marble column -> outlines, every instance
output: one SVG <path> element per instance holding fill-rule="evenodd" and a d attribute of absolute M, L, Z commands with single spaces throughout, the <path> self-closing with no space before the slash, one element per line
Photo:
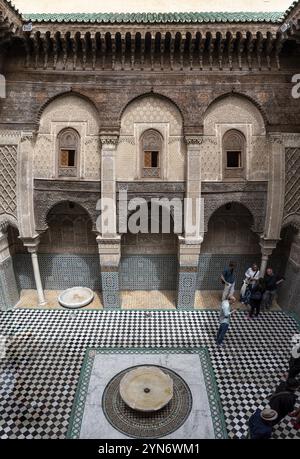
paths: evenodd
<path fill-rule="evenodd" d="M 0 231 L 0 310 L 8 310 L 12 308 L 16 305 L 19 300 L 19 293 L 15 277 L 12 259 L 10 254 L 8 241 L 6 232 Z"/>
<path fill-rule="evenodd" d="M 262 255 L 260 270 L 260 277 L 263 277 L 268 266 L 268 262 L 269 258 L 277 244 L 278 240 L 274 240 L 270 239 L 262 238 L 260 242 L 261 249 Z"/>
<path fill-rule="evenodd" d="M 99 234 L 97 237 L 100 265 L 102 290 L 102 297 L 104 308 L 111 309 L 117 309 L 121 307 L 119 278 L 119 267 L 121 251 L 121 237 L 117 233 L 116 193 L 116 151 L 119 138 L 115 135 L 101 135 L 101 202 L 102 210 L 97 229 Z"/>
<path fill-rule="evenodd" d="M 23 240 L 24 245 L 27 249 L 28 251 L 31 255 L 32 264 L 36 287 L 38 299 L 38 306 L 42 307 L 46 305 L 47 303 L 45 299 L 44 292 L 41 279 L 38 258 L 38 253 L 37 255 L 39 243 L 40 241 L 38 237 L 37 237 L 33 239 L 22 238 Z"/>

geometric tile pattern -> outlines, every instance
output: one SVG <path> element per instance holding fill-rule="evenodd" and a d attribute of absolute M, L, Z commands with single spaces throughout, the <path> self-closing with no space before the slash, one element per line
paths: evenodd
<path fill-rule="evenodd" d="M 1 145 L 0 148 L 0 214 L 5 213 L 16 216 L 16 180 L 17 158 L 17 145 Z"/>
<path fill-rule="evenodd" d="M 90 255 L 52 254 L 45 254 L 39 253 L 38 258 L 42 283 L 45 289 L 62 290 L 76 286 L 80 286 L 87 287 L 93 290 L 101 290 L 101 283 L 99 255 Z M 20 289 L 31 289 L 35 288 L 31 259 L 30 254 L 18 254 L 13 256 L 17 282 Z"/>
<path fill-rule="evenodd" d="M 120 264 L 120 284 L 121 290 L 176 290 L 177 270 L 177 257 L 172 255 L 133 255 L 131 256 L 122 256 Z"/>
<path fill-rule="evenodd" d="M 218 349 L 214 342 L 218 324 L 218 311 L 201 311 L 113 311 L 81 310 L 76 311 L 16 309 L 0 313 L 0 335 L 9 336 L 6 357 L 0 360 L 0 438 L 66 438 L 77 385 L 87 347 L 121 349 L 148 348 L 168 348 L 187 349 L 197 347 L 207 347 L 217 384 L 229 438 L 244 438 L 247 433 L 247 420 L 256 408 L 266 404 L 268 396 L 278 384 L 283 373 L 287 370 L 292 335 L 299 331 L 297 321 L 282 312 L 263 312 L 259 320 L 247 321 L 245 312 L 239 312 L 233 318 L 223 349 Z M 300 438 L 300 431 L 294 430 L 290 419 L 286 418 L 274 429 L 273 438 Z"/>
<path fill-rule="evenodd" d="M 177 305 L 178 309 L 183 310 L 193 309 L 194 305 L 195 297 L 196 286 L 197 276 L 197 272 L 186 272 L 180 271 L 178 274 L 178 292 Z"/>
<path fill-rule="evenodd" d="M 285 148 L 285 195 L 284 212 L 284 216 L 291 214 L 300 213 L 300 148 Z"/>
<path fill-rule="evenodd" d="M 121 302 L 120 304 L 119 281 L 119 272 L 109 272 L 101 271 L 102 291 L 102 295 L 104 308 L 109 309 L 116 309 L 120 308 Z"/>
<path fill-rule="evenodd" d="M 93 290 L 101 290 L 101 283 L 99 255 L 44 254 L 38 254 L 42 282 L 45 289 L 61 290 L 78 285 L 87 287 Z M 120 290 L 177 290 L 178 264 L 177 257 L 173 255 L 131 255 L 121 257 L 119 275 Z M 220 278 L 221 273 L 231 260 L 236 262 L 236 285 L 240 286 L 244 277 L 244 273 L 252 263 L 260 263 L 261 254 L 254 255 L 250 254 L 236 255 L 200 254 L 199 261 L 197 283 L 197 290 L 211 290 L 222 289 Z M 19 290 L 35 288 L 30 254 L 18 254 L 13 256 L 16 278 Z"/>

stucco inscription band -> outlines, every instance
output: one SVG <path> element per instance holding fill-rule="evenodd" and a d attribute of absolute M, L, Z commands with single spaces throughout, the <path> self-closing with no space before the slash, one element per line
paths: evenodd
<path fill-rule="evenodd" d="M 159 438 L 170 434 L 178 429 L 187 420 L 192 408 L 192 394 L 186 382 L 176 373 L 168 368 L 151 365 L 128 368 L 119 373 L 109 382 L 104 391 L 102 399 L 102 407 L 105 415 L 110 424 L 116 429 L 127 436 L 137 438 Z"/>

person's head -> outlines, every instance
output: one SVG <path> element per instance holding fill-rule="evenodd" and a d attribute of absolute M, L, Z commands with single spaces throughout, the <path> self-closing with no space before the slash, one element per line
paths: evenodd
<path fill-rule="evenodd" d="M 291 391 L 295 391 L 299 388 L 299 384 L 300 384 L 298 380 L 294 378 L 288 378 L 286 382 L 286 389 Z"/>
<path fill-rule="evenodd" d="M 234 269 L 236 265 L 235 262 L 230 261 L 229 266 L 229 267 L 232 271 Z"/>
<path fill-rule="evenodd" d="M 232 305 L 236 303 L 236 298 L 233 296 L 229 296 L 228 299 L 229 303 Z"/>
<path fill-rule="evenodd" d="M 252 270 L 255 271 L 253 272 L 258 271 L 258 267 L 257 264 L 253 263 L 255 264 L 252 264 Z"/>
<path fill-rule="evenodd" d="M 269 267 L 266 269 L 266 274 L 270 276 L 274 275 L 273 274 L 273 269 Z"/>
<path fill-rule="evenodd" d="M 300 345 L 299 343 L 294 346 L 293 347 L 291 351 L 291 354 L 294 359 L 300 359 Z"/>
<path fill-rule="evenodd" d="M 277 419 L 278 415 L 278 414 L 275 410 L 266 408 L 263 410 L 262 410 L 260 415 L 264 422 L 266 423 L 270 423 Z"/>

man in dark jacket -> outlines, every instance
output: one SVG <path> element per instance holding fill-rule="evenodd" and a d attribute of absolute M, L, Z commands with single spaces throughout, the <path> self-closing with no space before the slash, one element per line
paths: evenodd
<path fill-rule="evenodd" d="M 270 407 L 278 413 L 277 420 L 273 421 L 273 425 L 278 423 L 288 414 L 294 410 L 294 407 L 297 400 L 297 397 L 295 393 L 299 386 L 299 382 L 295 379 L 291 378 L 284 382 L 280 383 L 276 389 L 274 394 L 270 397 L 269 402 Z"/>
<path fill-rule="evenodd" d="M 289 363 L 289 367 L 288 378 L 295 378 L 300 372 L 300 343 L 292 348 L 291 357 Z"/>
<path fill-rule="evenodd" d="M 263 410 L 257 409 L 255 413 L 250 417 L 249 422 L 249 439 L 270 439 L 272 432 L 272 424 L 277 418 L 277 412 L 271 409 L 266 409 Z"/>
<path fill-rule="evenodd" d="M 274 273 L 272 268 L 267 268 L 266 273 L 264 277 L 265 291 L 263 295 L 262 303 L 261 305 L 263 309 L 269 309 L 272 305 L 273 300 L 276 294 L 277 289 L 280 284 L 284 281 L 284 278 L 279 276 Z"/>

